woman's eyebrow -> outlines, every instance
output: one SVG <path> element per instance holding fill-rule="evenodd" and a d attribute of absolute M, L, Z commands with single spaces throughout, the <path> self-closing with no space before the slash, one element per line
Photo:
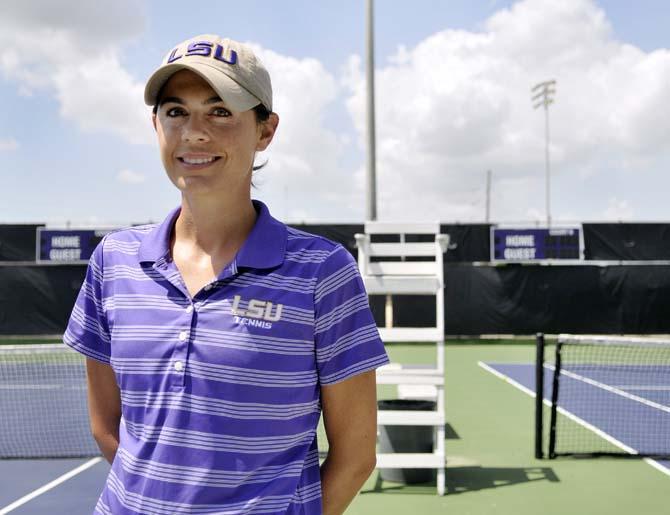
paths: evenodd
<path fill-rule="evenodd" d="M 222 102 L 224 101 L 217 95 L 215 96 L 214 96 L 205 101 L 204 104 L 210 104 Z"/>
<path fill-rule="evenodd" d="M 166 97 L 162 99 L 161 100 L 160 104 L 170 103 L 174 103 L 182 105 L 184 104 L 184 102 L 181 98 L 172 96 L 173 97 Z"/>
<path fill-rule="evenodd" d="M 181 98 L 173 96 L 169 97 L 166 97 L 161 100 L 160 104 L 170 103 L 174 103 L 184 105 L 185 103 Z M 203 102 L 206 105 L 222 102 L 224 101 L 217 95 L 210 98 Z"/>

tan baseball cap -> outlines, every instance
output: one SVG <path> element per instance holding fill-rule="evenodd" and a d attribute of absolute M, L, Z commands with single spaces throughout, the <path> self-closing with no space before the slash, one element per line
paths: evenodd
<path fill-rule="evenodd" d="M 233 40 L 215 35 L 199 35 L 182 42 L 169 52 L 160 66 L 147 81 L 144 94 L 144 100 L 147 105 L 153 106 L 157 103 L 160 90 L 170 77 L 179 70 L 188 69 L 198 74 L 208 82 L 230 109 L 241 112 L 252 108 L 261 103 L 272 112 L 272 88 L 269 74 L 262 63 L 248 46 Z"/>

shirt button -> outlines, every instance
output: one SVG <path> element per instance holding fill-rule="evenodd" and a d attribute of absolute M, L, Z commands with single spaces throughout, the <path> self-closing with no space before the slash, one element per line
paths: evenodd
<path fill-rule="evenodd" d="M 174 367 L 176 371 L 182 371 L 183 367 L 183 363 L 181 361 L 177 361 L 174 363 Z"/>
<path fill-rule="evenodd" d="M 193 305 L 189 305 L 186 309 L 186 313 L 189 314 L 193 312 L 194 308 L 194 306 Z"/>
<path fill-rule="evenodd" d="M 186 339 L 188 334 L 187 331 L 183 331 L 179 333 L 179 340 L 181 341 L 185 341 Z"/>

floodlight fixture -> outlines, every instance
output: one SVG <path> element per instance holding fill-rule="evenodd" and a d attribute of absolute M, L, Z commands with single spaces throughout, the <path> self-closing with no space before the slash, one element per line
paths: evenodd
<path fill-rule="evenodd" d="M 555 100 L 551 97 L 556 94 L 556 80 L 552 79 L 537 84 L 531 88 L 531 100 L 533 104 L 533 108 L 536 109 L 543 105 L 545 113 L 545 172 L 546 211 L 547 226 L 551 227 L 550 191 L 550 164 L 549 143 L 550 139 L 549 132 L 549 113 L 548 108 Z"/>

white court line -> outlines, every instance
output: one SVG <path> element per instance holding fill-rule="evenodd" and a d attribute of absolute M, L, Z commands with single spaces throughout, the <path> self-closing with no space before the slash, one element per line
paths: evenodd
<path fill-rule="evenodd" d="M 566 376 L 602 389 L 609 392 L 620 396 L 640 403 L 665 412 L 670 413 L 670 407 L 662 405 L 642 397 L 631 394 L 617 388 L 618 387 L 611 386 L 581 375 L 563 368 L 560 373 Z M 550 368 L 555 369 L 555 366 Z"/>
<path fill-rule="evenodd" d="M 557 405 L 557 411 L 570 419 L 595 433 L 621 449 L 632 454 L 638 453 L 633 449 L 620 442 L 610 435 L 576 416 L 570 412 Z M 491 367 L 485 363 L 478 361 L 478 365 L 482 368 L 534 398 L 536 397 L 536 393 L 509 377 Z M 670 469 L 651 458 L 642 458 L 645 462 L 666 475 L 670 476 Z M 543 403 L 551 408 L 551 401 L 547 399 L 543 399 Z M 519 364 L 517 363 L 500 363 L 500 365 Z M 534 367 L 534 365 L 524 364 L 525 366 Z M 554 368 L 545 364 L 545 368 Z"/>
<path fill-rule="evenodd" d="M 62 483 L 102 461 L 102 457 L 97 457 L 64 474 L 52 481 L 24 496 L 5 507 L 0 510 L 0 515 L 4 515 L 12 511 L 42 494 L 52 489 Z"/>
<path fill-rule="evenodd" d="M 670 391 L 670 386 L 661 386 L 631 385 L 615 385 L 612 387 L 624 390 L 631 390 L 652 391 Z"/>
<path fill-rule="evenodd" d="M 656 461 L 652 459 L 648 458 L 645 458 L 644 461 L 661 472 L 669 476 L 670 476 L 670 469 L 662 465 Z"/>
<path fill-rule="evenodd" d="M 484 362 L 478 361 L 478 365 L 482 368 L 493 374 L 499 378 L 511 384 L 525 393 L 529 395 L 534 398 L 537 395 L 533 391 L 516 381 L 496 370 L 491 367 Z M 546 399 L 542 400 L 546 405 L 550 406 L 552 404 Z M 521 365 L 520 363 L 512 363 L 510 364 Z"/>
<path fill-rule="evenodd" d="M 66 386 L 62 384 L 31 384 L 27 385 L 15 384 L 6 384 L 4 385 L 0 385 L 0 390 L 66 390 L 85 390 L 88 388 L 85 386 L 79 386 L 75 385 L 71 386 Z"/>

